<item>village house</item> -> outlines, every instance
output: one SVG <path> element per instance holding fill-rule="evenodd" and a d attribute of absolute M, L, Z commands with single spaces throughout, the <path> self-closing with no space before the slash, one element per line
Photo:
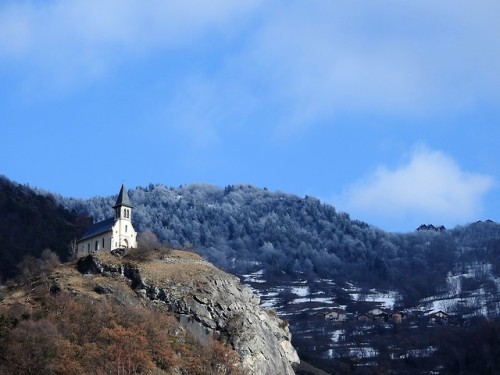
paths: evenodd
<path fill-rule="evenodd" d="M 137 247 L 137 234 L 132 225 L 132 211 L 133 207 L 130 202 L 129 197 L 123 183 L 114 206 L 115 216 L 93 224 L 77 242 L 78 254 L 89 254 L 93 252 L 107 252 L 121 248 L 133 248 Z"/>
<path fill-rule="evenodd" d="M 326 313 L 324 312 L 316 312 L 315 311 L 314 316 L 317 318 L 321 319 L 325 319 Z"/>
<path fill-rule="evenodd" d="M 373 309 L 369 311 L 368 310 L 368 315 L 369 314 L 374 317 L 387 312 L 385 312 L 385 311 L 379 308 L 375 308 Z"/>
<path fill-rule="evenodd" d="M 401 324 L 404 319 L 406 319 L 407 316 L 406 313 L 399 311 L 395 312 L 394 312 L 391 317 L 393 322 L 396 324 Z"/>
<path fill-rule="evenodd" d="M 382 312 L 373 316 L 375 321 L 383 322 L 387 322 L 389 319 L 389 314 L 386 312 Z"/>
<path fill-rule="evenodd" d="M 430 323 L 441 324 L 447 324 L 449 321 L 450 316 L 445 312 L 444 312 L 441 310 L 438 311 L 433 313 L 432 312 L 429 316 L 429 321 Z"/>
<path fill-rule="evenodd" d="M 342 322 L 347 320 L 347 315 L 345 311 L 343 310 L 337 309 L 335 309 L 325 314 L 325 318 L 326 320 Z"/>
<path fill-rule="evenodd" d="M 374 319 L 374 317 L 368 313 L 364 313 L 357 315 L 356 318 L 357 321 L 373 321 Z"/>

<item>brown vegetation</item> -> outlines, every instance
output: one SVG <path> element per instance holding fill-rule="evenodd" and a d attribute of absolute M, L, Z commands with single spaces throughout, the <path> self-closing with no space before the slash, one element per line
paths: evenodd
<path fill-rule="evenodd" d="M 240 374 L 239 357 L 232 349 L 214 340 L 205 346 L 201 346 L 182 330 L 174 316 L 163 311 L 138 305 L 127 305 L 90 293 L 80 293 L 89 286 L 82 276 L 78 283 L 70 281 L 78 275 L 71 273 L 71 267 L 62 266 L 50 278 L 63 278 L 78 289 L 51 292 L 42 283 L 31 290 L 12 288 L 0 307 L 0 374 L 145 374 L 219 374 L 223 375 Z M 93 285 L 99 279 L 93 278 Z"/>
<path fill-rule="evenodd" d="M 130 249 L 127 252 L 126 257 L 132 260 L 143 261 L 149 261 L 157 259 L 162 259 L 169 254 L 172 250 L 167 246 L 159 241 L 157 237 L 153 232 L 149 231 L 144 231 L 139 234 L 138 239 L 138 247 Z"/>

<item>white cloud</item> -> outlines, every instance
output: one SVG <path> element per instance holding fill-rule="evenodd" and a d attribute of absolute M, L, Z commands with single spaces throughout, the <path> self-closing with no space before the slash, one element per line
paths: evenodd
<path fill-rule="evenodd" d="M 304 2 L 289 2 L 280 7 L 273 8 L 268 19 L 259 30 L 249 55 L 254 64 L 265 73 L 269 92 L 291 106 L 288 122 L 293 126 L 304 126 L 324 117 L 330 118 L 338 112 L 366 112 L 398 115 L 425 116 L 457 110 L 467 110 L 481 101 L 498 101 L 500 78 L 497 73 L 500 69 L 500 45 L 495 41 L 500 32 L 500 25 L 492 15 L 500 11 L 500 3 L 486 0 L 478 2 L 450 1 L 433 2 L 429 1 L 401 2 L 390 0 L 371 2 L 340 2 L 319 0 Z"/>
<path fill-rule="evenodd" d="M 202 80 L 215 87 L 224 79 L 232 79 L 231 83 L 242 96 L 260 99 L 258 109 L 268 121 L 261 121 L 261 126 L 277 127 L 284 131 L 306 127 L 325 119 L 332 123 L 338 113 L 379 113 L 400 116 L 422 116 L 466 110 L 477 104 L 500 99 L 500 45 L 497 41 L 500 25 L 495 16 L 500 12 L 500 2 L 493 0 L 464 1 L 456 0 L 405 2 L 391 0 L 350 2 L 325 0 L 298 1 L 224 0 L 164 1 L 116 0 L 28 1 L 2 1 L 0 7 L 0 63 L 22 68 L 18 79 L 34 84 L 65 86 L 85 84 L 104 77 L 117 66 L 170 51 L 181 53 L 183 48 L 204 50 L 195 72 L 180 66 L 174 67 L 183 75 L 203 75 Z M 207 35 L 215 36 L 214 53 L 205 44 Z M 236 38 L 227 46 L 217 40 Z M 161 66 L 169 66 L 168 56 Z M 184 63 L 180 57 L 175 64 Z"/>
<path fill-rule="evenodd" d="M 257 0 L 245 0 L 236 2 L 227 0 L 202 1 L 175 1 L 153 0 L 146 2 L 138 0 L 76 0 L 68 1 L 56 0 L 54 1 L 5 1 L 0 6 L 0 59 L 16 63 L 20 61 L 43 77 L 48 71 L 50 80 L 77 81 L 99 77 L 120 62 L 146 54 L 151 54 L 166 48 L 173 48 L 191 43 L 198 38 L 204 37 L 207 32 L 218 31 L 223 35 L 235 23 L 261 1 Z"/>
<path fill-rule="evenodd" d="M 440 151 L 435 151 L 422 146 L 414 148 L 408 162 L 393 170 L 382 166 L 366 179 L 351 186 L 338 199 L 336 205 L 355 216 L 377 225 L 377 222 L 393 221 L 393 225 L 398 220 L 407 220 L 409 225 L 432 222 L 436 224 L 442 224 L 455 225 L 464 221 L 477 219 L 482 211 L 482 200 L 484 196 L 493 185 L 493 180 L 490 176 L 463 171 L 454 160 Z"/>

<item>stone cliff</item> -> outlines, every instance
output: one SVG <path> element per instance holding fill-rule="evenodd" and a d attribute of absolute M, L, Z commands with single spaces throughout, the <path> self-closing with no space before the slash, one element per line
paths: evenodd
<path fill-rule="evenodd" d="M 278 318 L 273 312 L 262 309 L 259 305 L 259 298 L 246 287 L 240 284 L 239 279 L 218 269 L 195 254 L 178 251 L 174 251 L 159 260 L 139 262 L 107 254 L 96 254 L 81 258 L 77 265 L 78 270 L 87 279 L 95 278 L 94 293 L 111 295 L 126 302 L 132 298 L 137 298 L 144 303 L 150 303 L 161 306 L 177 315 L 182 326 L 197 338 L 202 343 L 209 337 L 224 337 L 240 355 L 243 367 L 251 374 L 294 374 L 294 368 L 299 362 L 298 356 L 291 344 L 291 336 L 286 322 Z M 114 285 L 119 280 L 125 281 L 133 293 L 133 297 L 118 290 Z"/>

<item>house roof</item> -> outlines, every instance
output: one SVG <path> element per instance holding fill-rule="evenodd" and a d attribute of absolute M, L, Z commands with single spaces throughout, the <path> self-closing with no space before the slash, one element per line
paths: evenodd
<path fill-rule="evenodd" d="M 436 311 L 430 314 L 430 316 L 443 317 L 447 317 L 450 315 L 445 312 L 441 310 L 437 310 L 439 311 Z"/>
<path fill-rule="evenodd" d="M 373 320 L 374 317 L 371 314 L 367 313 L 361 313 L 363 314 L 358 314 L 356 317 L 357 319 L 362 318 L 368 318 L 372 320 Z"/>
<path fill-rule="evenodd" d="M 130 202 L 127 192 L 127 191 L 124 184 L 122 184 L 121 188 L 119 193 L 115 204 L 113 207 L 114 208 L 121 206 L 126 206 L 131 208 L 133 207 Z"/>
<path fill-rule="evenodd" d="M 79 241 L 83 241 L 84 240 L 98 235 L 107 232 L 111 230 L 116 220 L 112 217 L 96 223 L 86 231 L 82 237 L 81 237 Z"/>

